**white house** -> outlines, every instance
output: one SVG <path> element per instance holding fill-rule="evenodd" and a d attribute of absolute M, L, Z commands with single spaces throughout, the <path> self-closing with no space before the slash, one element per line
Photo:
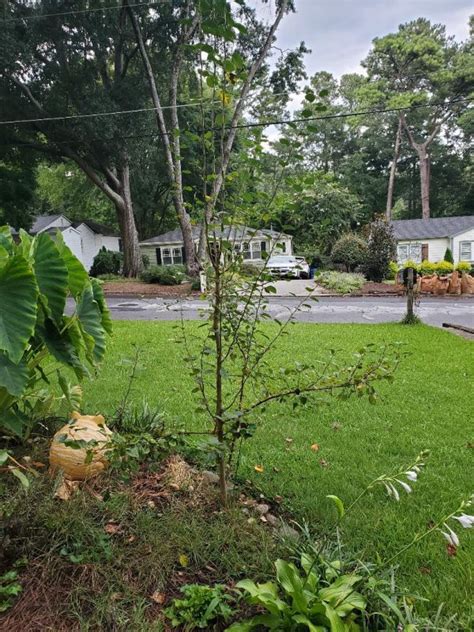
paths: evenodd
<path fill-rule="evenodd" d="M 425 259 L 434 262 L 443 260 L 446 249 L 450 249 L 453 255 L 454 262 L 466 261 L 474 265 L 474 216 L 460 216 L 439 218 L 403 220 L 396 220 L 391 222 L 397 242 L 397 260 L 401 264 L 410 259 L 418 263 Z"/>
<path fill-rule="evenodd" d="M 102 247 L 112 251 L 120 251 L 121 247 L 120 240 L 117 234 L 109 227 L 91 220 L 84 220 L 73 222 L 63 215 L 40 215 L 35 220 L 32 227 L 29 232 L 34 235 L 44 232 L 52 234 L 60 230 L 66 244 L 81 262 L 88 271 L 91 268 L 94 258 Z"/>
<path fill-rule="evenodd" d="M 216 237 L 224 239 L 232 243 L 235 251 L 242 253 L 243 259 L 257 263 L 263 261 L 261 252 L 293 254 L 292 241 L 292 236 L 269 229 L 255 229 L 244 226 L 234 226 L 225 228 L 224 232 L 216 231 Z M 140 242 L 140 247 L 142 254 L 148 257 L 151 265 L 171 265 L 184 263 L 184 248 L 181 230 L 177 229 Z M 199 242 L 200 232 L 200 226 L 193 226 L 193 238 L 196 248 Z"/>

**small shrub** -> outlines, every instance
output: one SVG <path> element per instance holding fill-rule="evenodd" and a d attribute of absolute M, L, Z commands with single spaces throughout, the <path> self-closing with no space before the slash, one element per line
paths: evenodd
<path fill-rule="evenodd" d="M 365 275 L 370 281 L 381 282 L 388 272 L 390 262 L 396 257 L 396 243 L 391 225 L 383 218 L 378 218 L 371 224 L 367 246 L 367 256 L 363 266 L 363 271 Z"/>
<path fill-rule="evenodd" d="M 450 263 L 454 264 L 454 260 L 452 252 L 450 248 L 447 248 L 444 255 L 444 261 L 450 262 Z"/>
<path fill-rule="evenodd" d="M 440 261 L 435 264 L 435 272 L 440 276 L 444 276 L 449 274 L 453 272 L 454 270 L 454 264 L 449 261 L 443 260 L 444 261 Z"/>
<path fill-rule="evenodd" d="M 421 264 L 419 266 L 419 272 L 423 275 L 433 275 L 436 271 L 436 264 L 431 262 L 427 260 L 423 260 Z"/>
<path fill-rule="evenodd" d="M 193 278 L 191 281 L 191 290 L 194 291 L 200 291 L 201 289 L 201 282 L 199 278 Z"/>
<path fill-rule="evenodd" d="M 96 254 L 90 271 L 90 275 L 97 278 L 99 275 L 110 274 L 118 275 L 122 266 L 123 257 L 121 253 L 108 250 L 104 247 Z"/>
<path fill-rule="evenodd" d="M 146 254 L 142 254 L 141 258 L 142 264 L 143 269 L 148 269 L 150 265 L 150 259 L 148 255 Z"/>
<path fill-rule="evenodd" d="M 227 621 L 233 615 L 234 611 L 230 604 L 232 600 L 231 596 L 226 592 L 226 587 L 222 585 L 211 586 L 195 584 L 187 584 L 180 589 L 184 596 L 182 599 L 174 599 L 171 606 L 164 610 L 165 616 L 170 619 L 172 627 L 184 626 L 185 630 L 202 629 L 210 629 L 210 624 L 218 619 L 222 621 Z"/>
<path fill-rule="evenodd" d="M 459 272 L 464 272 L 469 274 L 471 271 L 471 265 L 469 262 L 465 261 L 461 261 L 456 265 L 455 269 Z"/>
<path fill-rule="evenodd" d="M 417 271 L 419 270 L 419 264 L 412 260 L 407 260 L 403 265 L 403 269 L 408 269 L 410 268 Z"/>
<path fill-rule="evenodd" d="M 396 278 L 399 271 L 399 266 L 396 261 L 391 261 L 389 264 L 389 271 L 386 276 L 385 278 L 389 280 L 397 279 Z"/>
<path fill-rule="evenodd" d="M 337 240 L 332 249 L 331 254 L 332 262 L 344 265 L 346 268 L 347 272 L 353 272 L 356 268 L 364 263 L 367 255 L 367 242 L 356 234 L 348 233 Z"/>
<path fill-rule="evenodd" d="M 185 278 L 185 268 L 181 265 L 171 265 L 169 266 L 153 266 L 143 271 L 140 276 L 141 280 L 146 283 L 165 285 L 179 285 Z"/>
<path fill-rule="evenodd" d="M 326 271 L 320 273 L 316 278 L 317 282 L 324 287 L 334 291 L 339 294 L 347 294 L 362 288 L 366 280 L 362 274 L 356 273 L 347 273 L 332 271 Z"/>

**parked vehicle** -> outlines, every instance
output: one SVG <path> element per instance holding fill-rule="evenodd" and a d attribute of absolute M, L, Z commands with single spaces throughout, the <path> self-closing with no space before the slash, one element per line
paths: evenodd
<path fill-rule="evenodd" d="M 266 267 L 269 273 L 275 276 L 280 277 L 305 278 L 306 280 L 309 276 L 309 265 L 303 257 L 298 257 L 290 255 L 274 255 L 268 261 Z"/>

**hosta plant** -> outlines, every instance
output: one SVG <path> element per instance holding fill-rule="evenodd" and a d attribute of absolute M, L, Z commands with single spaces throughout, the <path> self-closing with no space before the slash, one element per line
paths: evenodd
<path fill-rule="evenodd" d="M 22 438 L 27 437 L 35 422 L 55 412 L 55 403 L 66 400 L 70 408 L 76 407 L 79 390 L 69 385 L 61 367 L 70 367 L 79 381 L 88 374 L 90 367 L 95 367 L 102 361 L 105 352 L 106 334 L 111 332 L 111 320 L 99 282 L 89 277 L 84 267 L 65 244 L 60 233 L 54 239 L 44 232 L 33 238 L 21 230 L 18 241 L 14 242 L 9 226 L 0 227 L 0 430 L 4 433 Z M 72 315 L 64 315 L 67 297 L 73 298 Z M 52 376 L 64 395 L 57 398 L 51 386 Z"/>
<path fill-rule="evenodd" d="M 339 575 L 331 566 L 325 574 L 321 574 L 319 569 L 310 556 L 303 554 L 300 561 L 301 569 L 294 564 L 280 559 L 275 562 L 276 572 L 276 581 L 257 584 L 247 579 L 240 581 L 236 586 L 245 592 L 247 602 L 262 609 L 264 614 L 258 614 L 248 620 L 236 623 L 229 627 L 229 632 L 248 632 L 255 629 L 264 630 L 285 630 L 289 631 L 306 630 L 321 632 L 329 631 L 348 632 L 359 630 L 367 600 L 356 590 L 363 577 L 355 574 Z"/>

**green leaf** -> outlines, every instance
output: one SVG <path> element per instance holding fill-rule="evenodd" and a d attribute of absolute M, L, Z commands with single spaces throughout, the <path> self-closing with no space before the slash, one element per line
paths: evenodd
<path fill-rule="evenodd" d="M 98 305 L 101 313 L 102 326 L 108 334 L 112 334 L 113 327 L 109 309 L 105 299 L 104 293 L 102 287 L 100 283 L 97 279 L 92 278 L 91 280 L 94 298 Z"/>
<path fill-rule="evenodd" d="M 7 450 L 0 450 L 0 466 L 4 465 L 8 460 L 9 456 Z"/>
<path fill-rule="evenodd" d="M 71 367 L 79 380 L 87 376 L 88 372 L 79 355 L 81 350 L 79 341 L 74 339 L 69 327 L 58 329 L 52 320 L 46 318 L 43 325 L 40 330 L 48 349 L 56 360 Z"/>
<path fill-rule="evenodd" d="M 330 628 L 331 632 L 347 632 L 346 626 L 343 621 L 335 611 L 330 605 L 326 604 L 325 607 L 325 613 L 330 623 Z"/>
<path fill-rule="evenodd" d="M 31 336 L 33 335 L 37 314 L 38 289 L 33 272 L 27 260 L 22 255 L 13 255 L 0 271 L 0 349 L 6 351 L 13 362 L 18 363 L 27 347 Z"/>
<path fill-rule="evenodd" d="M 89 277 L 87 272 L 81 262 L 75 256 L 64 242 L 62 235 L 58 230 L 58 232 L 55 239 L 56 245 L 67 268 L 68 274 L 68 284 L 71 295 L 76 298 L 81 294 L 84 288 L 89 282 Z"/>
<path fill-rule="evenodd" d="M 13 240 L 10 227 L 8 225 L 4 225 L 0 227 L 0 245 L 9 253 L 13 253 Z"/>
<path fill-rule="evenodd" d="M 309 618 L 301 614 L 297 614 L 292 617 L 294 622 L 304 624 L 310 632 L 326 632 L 326 628 L 323 626 L 315 625 L 311 622 Z"/>
<path fill-rule="evenodd" d="M 11 468 L 9 471 L 19 480 L 22 486 L 26 489 L 29 487 L 30 483 L 29 479 L 26 476 L 20 469 L 16 468 Z"/>
<path fill-rule="evenodd" d="M 345 511 L 344 506 L 342 500 L 338 497 L 334 495 L 328 495 L 325 497 L 331 500 L 332 500 L 335 505 L 338 512 L 339 518 L 340 519 L 342 519 L 345 513 Z"/>
<path fill-rule="evenodd" d="M 77 307 L 77 312 L 79 320 L 84 330 L 93 340 L 93 348 L 92 352 L 94 361 L 99 362 L 103 359 L 105 352 L 105 331 L 102 324 L 102 315 L 97 302 L 94 297 L 92 285 L 84 289 Z"/>
<path fill-rule="evenodd" d="M 27 385 L 29 377 L 29 371 L 27 365 L 23 362 L 16 364 L 12 362 L 4 352 L 0 352 L 0 386 L 5 388 L 11 395 L 18 397 L 22 395 Z"/>
<path fill-rule="evenodd" d="M 41 295 L 40 299 L 45 299 L 45 303 L 48 314 L 58 325 L 63 315 L 67 295 L 68 279 L 68 270 L 59 250 L 51 237 L 46 233 L 41 233 L 34 240 L 34 263 L 33 263 L 37 281 Z"/>

